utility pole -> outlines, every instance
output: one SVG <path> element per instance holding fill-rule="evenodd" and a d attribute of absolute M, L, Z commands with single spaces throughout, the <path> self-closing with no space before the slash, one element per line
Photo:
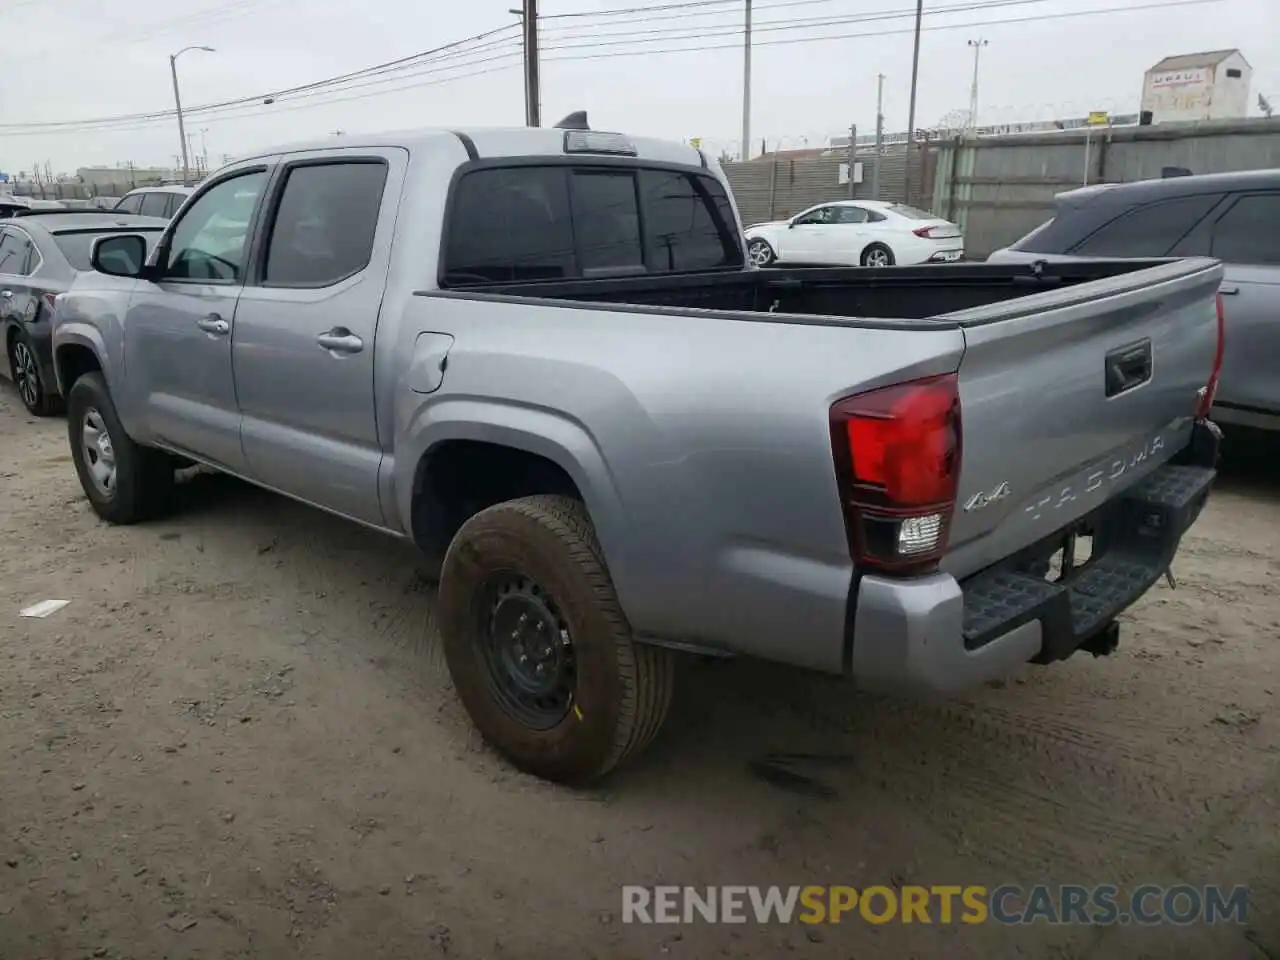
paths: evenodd
<path fill-rule="evenodd" d="M 883 160 L 883 91 L 885 74 L 877 74 L 877 107 L 875 137 L 875 162 L 872 173 L 872 180 L 871 195 L 874 200 L 880 200 L 880 187 L 881 167 Z"/>
<path fill-rule="evenodd" d="M 856 158 L 856 149 L 857 129 L 856 124 L 850 126 L 848 157 L 848 198 L 853 200 L 855 193 L 855 179 L 854 175 Z"/>
<path fill-rule="evenodd" d="M 745 0 L 745 13 L 743 63 L 744 74 L 743 81 L 742 128 L 743 160 L 749 160 L 751 155 L 750 146 L 751 84 L 752 22 L 752 0 Z"/>
<path fill-rule="evenodd" d="M 971 39 L 967 41 L 974 53 L 974 61 L 970 98 L 969 129 L 977 128 L 978 97 L 979 65 L 981 50 L 990 43 L 982 37 L 976 40 Z"/>
<path fill-rule="evenodd" d="M 522 24 L 523 42 L 525 110 L 526 125 L 532 127 L 540 127 L 540 98 L 537 0 L 522 0 L 522 8 L 508 11 L 520 18 Z"/>
<path fill-rule="evenodd" d="M 912 173 L 911 163 L 915 132 L 915 120 L 917 95 L 919 58 L 924 0 L 917 0 L 914 31 L 912 69 L 910 88 L 908 124 L 904 176 L 904 202 L 910 205 Z"/>
<path fill-rule="evenodd" d="M 198 50 L 208 52 L 214 52 L 214 48 L 202 45 L 192 45 L 183 48 L 176 53 L 170 55 L 171 74 L 182 153 L 183 185 L 189 185 L 189 154 L 187 137 L 185 131 L 176 66 L 178 57 L 191 50 Z"/>

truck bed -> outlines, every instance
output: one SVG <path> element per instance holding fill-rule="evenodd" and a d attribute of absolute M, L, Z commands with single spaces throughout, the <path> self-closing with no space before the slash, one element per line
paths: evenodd
<path fill-rule="evenodd" d="M 568 281 L 534 281 L 500 284 L 471 284 L 438 293 L 473 298 L 494 297 L 566 300 L 604 304 L 783 314 L 770 319 L 785 322 L 785 315 L 809 317 L 808 322 L 840 323 L 842 318 L 854 318 L 878 326 L 898 326 L 900 321 L 919 321 L 1094 281 L 1118 277 L 1174 261 L 1153 259 L 1041 264 L 1001 264 L 969 263 L 883 269 L 861 268 L 798 267 L 675 275 L 597 278 Z"/>

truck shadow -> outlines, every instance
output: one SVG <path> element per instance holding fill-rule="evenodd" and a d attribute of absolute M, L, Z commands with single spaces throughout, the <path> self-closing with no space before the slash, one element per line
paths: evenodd
<path fill-rule="evenodd" d="M 1169 876 L 1221 818 L 1273 766 L 1252 762 L 1261 748 L 1232 724 L 1245 712 L 1223 713 L 1221 670 L 1232 673 L 1231 698 L 1243 705 L 1265 681 L 1231 661 L 1243 637 L 1211 652 L 1220 660 L 1190 675 L 1186 654 L 1139 613 L 1126 626 L 1120 656 L 1096 660 L 1082 655 L 1050 668 L 1027 667 L 1012 677 L 955 699 L 921 701 L 869 695 L 847 681 L 764 663 L 683 659 L 670 721 L 650 751 L 597 789 L 571 796 L 608 804 L 609 818 L 635 832 L 657 823 L 725 851 L 725 871 L 703 879 L 717 884 L 782 866 L 788 877 L 818 876 L 823 863 L 846 871 L 834 883 L 875 876 L 877 882 L 1004 882 L 1025 877 L 1069 882 L 1106 875 L 1120 860 Z M 434 589 L 424 583 L 411 546 L 229 478 L 200 475 L 184 486 L 172 530 L 200 538 L 205 558 L 292 595 L 287 603 L 315 615 L 334 645 L 404 678 L 400 696 L 423 704 L 422 724 L 447 723 L 446 742 L 463 745 L 479 769 L 557 810 L 569 792 L 514 773 L 471 734 L 449 684 L 434 627 Z M 1268 471 L 1246 456 L 1228 465 L 1223 485 L 1276 497 Z"/>

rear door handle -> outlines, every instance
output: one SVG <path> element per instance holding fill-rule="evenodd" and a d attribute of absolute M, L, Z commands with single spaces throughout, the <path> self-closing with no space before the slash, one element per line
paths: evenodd
<path fill-rule="evenodd" d="M 1110 398 L 1132 389 L 1150 380 L 1153 368 L 1151 341 L 1147 339 L 1111 350 L 1106 356 L 1105 370 L 1106 376 L 1105 396 Z"/>
<path fill-rule="evenodd" d="M 1219 290 L 1220 294 L 1225 296 L 1232 295 L 1238 295 L 1241 289 L 1237 286 L 1227 287 L 1222 285 Z"/>
<path fill-rule="evenodd" d="M 230 332 L 230 326 L 229 322 L 223 319 L 217 314 L 211 314 L 196 321 L 197 327 L 205 332 L 213 335 L 224 336 Z"/>
<path fill-rule="evenodd" d="M 320 347 L 332 353 L 343 354 L 355 354 L 361 352 L 363 348 L 363 340 L 344 327 L 336 327 L 317 336 L 317 342 Z"/>

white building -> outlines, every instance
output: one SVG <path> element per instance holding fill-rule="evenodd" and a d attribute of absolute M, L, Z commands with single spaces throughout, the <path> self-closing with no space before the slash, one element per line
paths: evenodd
<path fill-rule="evenodd" d="M 1179 122 L 1242 118 L 1247 116 L 1250 107 L 1251 67 L 1239 50 L 1231 49 L 1168 57 L 1160 61 L 1145 73 L 1141 109 L 1152 113 L 1152 123 Z"/>

